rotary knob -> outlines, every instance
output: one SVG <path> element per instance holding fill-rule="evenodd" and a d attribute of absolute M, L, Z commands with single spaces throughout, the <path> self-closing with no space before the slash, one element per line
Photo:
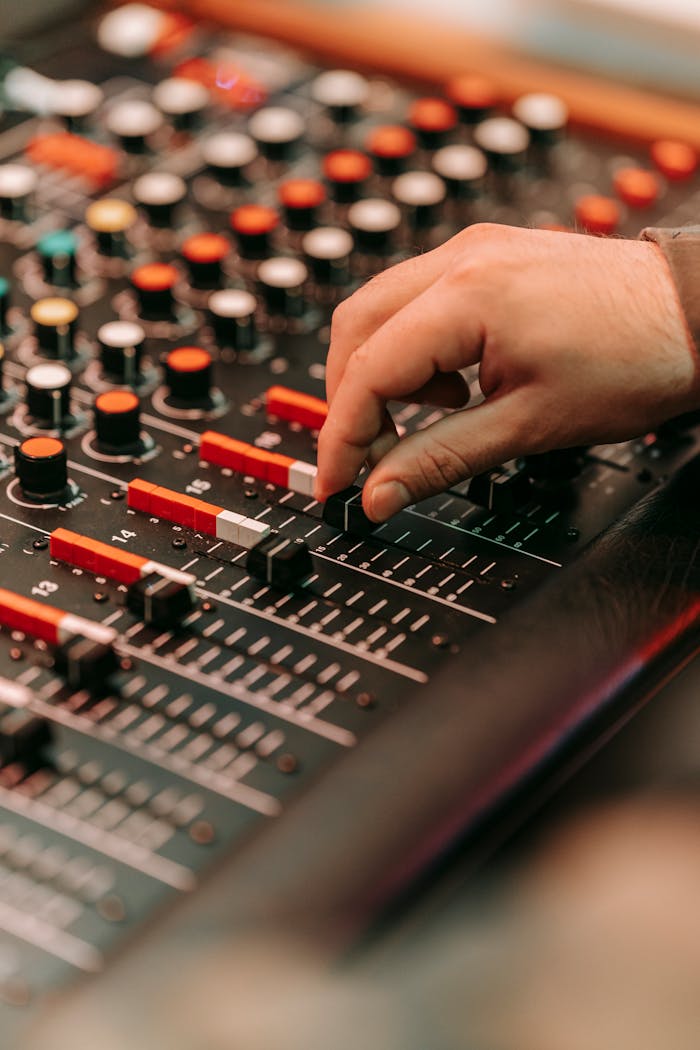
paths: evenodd
<path fill-rule="evenodd" d="M 304 135 L 305 129 L 305 122 L 301 115 L 291 108 L 279 106 L 270 106 L 259 110 L 249 119 L 248 128 L 250 134 L 257 143 L 261 152 L 271 161 L 282 161 L 289 158 Z"/>
<path fill-rule="evenodd" d="M 143 153 L 147 148 L 148 141 L 163 125 L 163 116 L 155 106 L 145 100 L 130 99 L 115 103 L 107 114 L 106 123 L 107 129 L 118 139 L 125 150 L 131 153 Z"/>
<path fill-rule="evenodd" d="M 211 355 L 206 349 L 194 346 L 183 346 L 170 351 L 165 358 L 165 377 L 168 390 L 168 402 L 175 407 L 184 408 L 207 408 L 213 403 L 212 385 L 213 379 L 213 363 Z"/>
<path fill-rule="evenodd" d="M 159 228 L 173 227 L 176 210 L 186 196 L 187 188 L 183 179 L 173 173 L 153 171 L 141 176 L 135 182 L 133 188 L 134 199 L 141 208 L 151 226 Z"/>
<path fill-rule="evenodd" d="M 397 176 L 408 166 L 408 162 L 416 152 L 417 146 L 416 136 L 411 130 L 401 125 L 382 125 L 373 129 L 369 134 L 366 145 L 367 151 L 373 159 L 378 172 L 385 176 Z"/>
<path fill-rule="evenodd" d="M 145 338 L 144 328 L 135 322 L 115 320 L 105 323 L 97 332 L 103 376 L 109 381 L 133 386 L 138 381 Z"/>
<path fill-rule="evenodd" d="M 476 198 L 482 191 L 488 167 L 486 155 L 479 149 L 470 145 L 454 144 L 442 148 L 433 155 L 432 162 L 433 169 L 445 182 L 449 195 L 457 200 L 470 200 Z"/>
<path fill-rule="evenodd" d="M 365 185 L 372 175 L 372 165 L 368 156 L 358 150 L 348 149 L 339 149 L 326 154 L 322 162 L 322 172 L 329 187 L 330 193 L 334 200 L 342 204 L 352 203 L 361 197 Z"/>
<path fill-rule="evenodd" d="M 94 235 L 98 252 L 107 257 L 124 257 L 128 255 L 127 233 L 135 224 L 137 217 L 135 209 L 129 202 L 116 198 L 104 198 L 92 203 L 87 209 L 85 214 L 86 224 Z"/>
<path fill-rule="evenodd" d="M 223 289 L 213 293 L 209 298 L 208 305 L 209 320 L 215 334 L 217 342 L 220 346 L 230 347 L 238 351 L 252 350 L 258 342 L 255 319 L 257 303 L 254 295 L 244 289 Z"/>
<path fill-rule="evenodd" d="M 38 240 L 37 248 L 43 268 L 46 283 L 57 287 L 66 288 L 73 287 L 77 284 L 76 261 L 78 244 L 77 239 L 72 230 L 54 230 Z"/>
<path fill-rule="evenodd" d="M 137 297 L 140 317 L 153 321 L 171 321 L 174 316 L 174 289 L 180 276 L 173 264 L 154 262 L 137 267 L 131 274 L 131 282 Z"/>
<path fill-rule="evenodd" d="M 458 124 L 458 116 L 455 107 L 449 102 L 441 98 L 425 97 L 414 101 L 409 110 L 409 122 L 423 149 L 434 150 L 443 146 Z"/>
<path fill-rule="evenodd" d="M 321 285 L 343 286 L 350 282 L 350 259 L 354 244 L 352 236 L 349 232 L 339 227 L 317 227 L 306 234 L 302 241 L 302 249 L 315 281 Z"/>
<path fill-rule="evenodd" d="M 212 136 L 203 143 L 202 156 L 211 175 L 224 185 L 235 186 L 242 184 L 245 180 L 246 169 L 258 158 L 258 149 L 254 141 L 250 136 L 236 132 L 221 132 Z"/>
<path fill-rule="evenodd" d="M 258 279 L 263 297 L 269 314 L 286 317 L 300 317 L 305 311 L 304 286 L 308 278 L 308 269 L 301 260 L 290 257 L 279 256 L 268 259 L 261 263 L 258 269 Z"/>
<path fill-rule="evenodd" d="M 67 465 L 67 455 L 64 445 L 60 440 L 50 437 L 31 437 L 15 447 L 15 470 L 23 497 L 32 502 L 58 502 L 65 496 L 68 484 Z"/>
<path fill-rule="evenodd" d="M 99 86 L 87 80 L 72 79 L 54 82 L 52 105 L 53 112 L 63 120 L 70 131 L 80 131 L 88 120 L 100 107 L 104 98 L 103 92 Z"/>
<path fill-rule="evenodd" d="M 75 337 L 79 310 L 76 304 L 70 300 L 59 297 L 50 297 L 35 301 L 30 310 L 30 315 L 34 325 L 39 351 L 45 356 L 62 360 L 69 360 L 75 357 Z"/>
<path fill-rule="evenodd" d="M 202 232 L 191 236 L 184 241 L 181 247 L 181 253 L 189 271 L 191 283 L 197 289 L 217 288 L 222 283 L 222 264 L 231 251 L 231 246 L 228 239 L 221 234 L 209 232 Z"/>
<path fill-rule="evenodd" d="M 392 202 L 379 198 L 365 198 L 352 205 L 348 212 L 348 221 L 355 238 L 358 249 L 369 254 L 383 256 L 390 254 L 393 249 L 393 240 L 401 222 L 401 214 L 398 207 Z"/>
<path fill-rule="evenodd" d="M 279 216 L 276 210 L 270 207 L 256 204 L 247 204 L 235 209 L 230 218 L 231 226 L 236 236 L 240 255 L 246 259 L 257 259 L 264 258 L 270 253 L 271 237 L 279 225 Z"/>
<path fill-rule="evenodd" d="M 60 429 L 70 414 L 70 390 L 72 378 L 70 370 L 62 363 L 49 363 L 32 366 L 26 373 L 26 393 L 28 414 L 35 425 L 49 429 Z"/>
<path fill-rule="evenodd" d="M 140 429 L 140 403 L 138 398 L 133 392 L 124 390 L 115 390 L 101 393 L 96 397 L 94 405 L 94 421 L 98 451 L 108 455 L 126 455 L 137 452 L 141 448 Z"/>
<path fill-rule="evenodd" d="M 294 178 L 283 182 L 278 188 L 278 198 L 283 209 L 286 223 L 290 230 L 309 231 L 316 223 L 319 210 L 326 200 L 326 192 L 323 184 L 314 179 L 300 178 Z"/>
<path fill-rule="evenodd" d="M 18 164 L 5 164 L 0 166 L 0 217 L 16 221 L 25 221 L 28 216 L 28 205 L 36 187 L 38 180 L 36 172 L 31 168 Z"/>
<path fill-rule="evenodd" d="M 507 117 L 492 117 L 478 124 L 474 131 L 474 142 L 486 154 L 495 170 L 506 173 L 514 172 L 521 168 L 525 163 L 531 139 L 528 129 L 517 121 Z"/>
<path fill-rule="evenodd" d="M 202 114 L 209 102 L 209 93 L 203 85 L 194 80 L 188 78 L 175 76 L 163 80 L 154 88 L 152 97 L 153 101 L 160 111 L 168 117 L 175 128 L 179 130 L 187 130 L 198 124 Z"/>
<path fill-rule="evenodd" d="M 351 70 L 335 69 L 321 73 L 311 84 L 311 93 L 313 100 L 325 107 L 332 119 L 338 123 L 346 123 L 356 118 L 368 99 L 370 92 L 369 84 L 366 78 Z"/>

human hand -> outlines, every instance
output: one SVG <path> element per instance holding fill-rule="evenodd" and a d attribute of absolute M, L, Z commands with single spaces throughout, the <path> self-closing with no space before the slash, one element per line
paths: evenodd
<path fill-rule="evenodd" d="M 585 444 L 622 440 L 648 432 L 665 420 L 700 405 L 700 368 L 671 274 L 662 252 L 654 243 L 482 224 L 469 227 L 433 251 L 401 263 L 370 281 L 335 310 L 327 369 L 328 417 L 319 438 L 316 496 L 321 500 L 352 483 L 366 460 L 372 469 L 363 489 L 363 509 L 373 521 L 382 521 L 406 506 L 517 456 Z M 389 400 L 429 403 L 459 410 L 400 441 L 386 407 Z M 459 370 L 477 364 L 484 402 L 465 409 L 470 392 Z"/>

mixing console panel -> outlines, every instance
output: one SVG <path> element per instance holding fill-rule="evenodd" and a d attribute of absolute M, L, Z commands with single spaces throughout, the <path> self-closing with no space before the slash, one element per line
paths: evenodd
<path fill-rule="evenodd" d="M 566 134 L 566 108 L 553 96 L 528 96 L 506 113 L 489 83 L 466 76 L 430 99 L 373 76 L 319 69 L 276 45 L 213 31 L 137 8 L 128 26 L 122 10 L 25 41 L 2 63 L 0 139 L 0 324 L 3 346 L 0 404 L 0 998 L 22 1016 L 48 991 L 105 966 L 111 951 L 175 896 L 192 892 L 215 860 L 230 855 L 267 822 L 284 821 L 288 804 L 419 693 L 476 632 L 497 632 L 504 613 L 577 560 L 580 551 L 696 453 L 693 431 L 679 426 L 626 444 L 553 453 L 510 464 L 415 506 L 373 530 L 351 489 L 320 505 L 312 499 L 316 438 L 325 417 L 324 367 L 332 308 L 371 274 L 480 220 L 634 235 L 642 225 L 697 216 L 696 157 L 683 143 L 663 142 L 637 151 Z M 396 420 L 406 432 L 431 423 L 437 409 L 397 405 Z"/>

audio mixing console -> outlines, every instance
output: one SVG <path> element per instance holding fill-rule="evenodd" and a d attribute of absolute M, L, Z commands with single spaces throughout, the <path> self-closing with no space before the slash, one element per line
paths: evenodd
<path fill-rule="evenodd" d="M 333 834 L 320 815 L 288 862 L 313 886 L 313 840 L 329 834 L 339 864 L 353 837 L 343 837 L 343 768 L 367 796 L 351 805 L 366 825 L 384 804 L 376 773 L 384 760 L 389 781 L 412 772 L 415 795 L 387 838 L 412 829 L 410 811 L 443 777 L 425 720 L 449 700 L 454 709 L 440 731 L 469 736 L 501 763 L 501 796 L 535 765 L 535 754 L 507 773 L 496 742 L 505 732 L 504 709 L 477 700 L 479 653 L 492 680 L 519 668 L 525 698 L 530 671 L 514 625 L 563 608 L 592 645 L 591 617 L 671 544 L 673 535 L 633 524 L 699 447 L 693 429 L 680 423 L 635 442 L 540 455 L 473 479 L 372 529 L 353 489 L 320 505 L 312 499 L 316 438 L 325 417 L 324 366 L 332 308 L 367 277 L 401 258 L 439 243 L 470 222 L 489 221 L 635 235 L 642 225 L 686 221 L 699 213 L 695 154 L 679 141 L 635 149 L 566 133 L 566 108 L 553 96 L 527 96 L 506 112 L 488 83 L 465 76 L 426 98 L 376 76 L 320 69 L 282 47 L 142 10 L 87 17 L 17 44 L 0 65 L 0 325 L 3 345 L 0 419 L 0 1014 L 7 1031 L 42 1005 L 47 992 L 109 967 L 110 954 L 179 895 L 192 895 L 214 865 L 229 864 L 274 827 L 292 829 L 301 798 L 320 792 L 335 809 Z M 619 637 L 620 653 L 587 652 L 583 667 L 636 674 L 625 661 L 661 625 L 671 642 L 681 604 L 657 602 L 654 616 Z M 583 653 L 572 643 L 568 676 L 557 679 L 558 635 L 553 628 L 530 684 L 559 680 L 558 713 L 578 704 Z M 431 423 L 438 410 L 404 404 L 395 417 L 406 432 Z M 589 559 L 592 574 L 611 572 L 616 585 L 575 589 Z M 431 859 L 429 847 L 406 867 L 415 873 Z M 652 551 L 623 546 L 627 529 Z M 414 736 L 399 729 L 409 710 L 417 720 Z M 402 755 L 379 747 L 395 733 Z M 539 736 L 555 724 L 542 714 Z"/>

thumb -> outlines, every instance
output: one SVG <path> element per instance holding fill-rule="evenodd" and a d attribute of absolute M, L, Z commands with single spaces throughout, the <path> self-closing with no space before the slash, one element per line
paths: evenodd
<path fill-rule="evenodd" d="M 405 507 L 517 456 L 534 450 L 529 445 L 515 393 L 509 393 L 471 408 L 453 413 L 424 429 L 410 435 L 391 448 L 371 473 L 363 489 L 363 505 L 365 512 L 374 522 L 382 522 Z"/>

